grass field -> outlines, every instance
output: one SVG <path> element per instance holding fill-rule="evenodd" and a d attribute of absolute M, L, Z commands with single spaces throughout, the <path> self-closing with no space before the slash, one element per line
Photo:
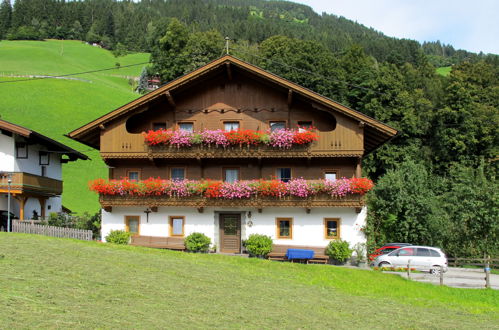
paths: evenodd
<path fill-rule="evenodd" d="M 304 265 L 218 255 L 192 254 L 179 252 L 60 239 L 32 235 L 0 233 L 0 283 L 0 328 L 241 328 L 411 328 L 499 328 L 499 295 L 498 291 L 457 289 L 407 281 L 399 277 L 365 270 L 357 270 L 321 265 Z"/>
<path fill-rule="evenodd" d="M 443 76 L 448 76 L 450 73 L 452 69 L 451 65 L 446 67 L 440 67 L 436 69 L 437 74 L 439 74 Z"/>
<path fill-rule="evenodd" d="M 140 75 L 143 65 L 95 73 L 73 76 L 82 80 L 47 79 L 12 83 L 0 83 L 0 112 L 1 118 L 30 128 L 79 150 L 91 157 L 92 161 L 78 161 L 63 166 L 64 185 L 63 204 L 72 210 L 78 212 L 96 212 L 99 208 L 96 195 L 88 191 L 87 182 L 91 179 L 107 176 L 107 171 L 97 152 L 62 135 L 140 96 L 133 92 L 128 82 L 128 77 Z M 109 51 L 77 41 L 47 40 L 49 41 L 0 41 L 0 82 L 26 78 L 13 78 L 8 76 L 43 75 L 59 75 L 114 67 L 117 62 L 122 66 L 148 61 L 149 55 L 144 53 L 130 54 L 124 57 L 116 58 Z"/>

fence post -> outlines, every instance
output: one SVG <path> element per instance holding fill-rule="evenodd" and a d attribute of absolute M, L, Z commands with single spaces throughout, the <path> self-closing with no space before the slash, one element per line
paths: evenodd
<path fill-rule="evenodd" d="M 440 265 L 440 285 L 442 286 L 444 285 L 443 281 L 444 283 L 444 270 L 442 265 Z"/>
<path fill-rule="evenodd" d="M 407 269 L 407 277 L 409 280 L 411 275 L 410 266 L 410 259 L 408 260 Z"/>
<path fill-rule="evenodd" d="M 490 254 L 486 260 L 485 269 L 485 287 L 490 289 L 491 288 L 490 281 Z"/>

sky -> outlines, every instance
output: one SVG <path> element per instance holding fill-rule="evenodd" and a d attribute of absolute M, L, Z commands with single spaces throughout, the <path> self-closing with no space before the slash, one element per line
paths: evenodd
<path fill-rule="evenodd" d="M 439 40 L 443 43 L 452 45 L 456 49 L 464 49 L 469 51 L 499 54 L 499 0 L 291 0 L 291 1 L 308 5 L 319 13 L 324 12 L 344 17 L 380 31 L 389 36 L 401 38 L 415 39 L 421 42 L 426 41 L 435 41 Z"/>

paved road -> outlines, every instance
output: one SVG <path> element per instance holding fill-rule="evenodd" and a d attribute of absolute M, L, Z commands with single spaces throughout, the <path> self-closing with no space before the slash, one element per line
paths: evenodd
<path fill-rule="evenodd" d="M 485 288 L 485 274 L 483 269 L 468 269 L 449 267 L 449 270 L 444 275 L 444 285 L 461 288 Z M 411 279 L 423 282 L 439 285 L 440 281 L 439 275 L 433 275 L 426 272 L 421 273 L 415 273 L 411 274 Z M 499 275 L 490 274 L 490 278 L 491 288 L 494 289 L 499 290 Z M 387 272 L 390 273 L 397 274 L 407 279 L 407 273 Z"/>

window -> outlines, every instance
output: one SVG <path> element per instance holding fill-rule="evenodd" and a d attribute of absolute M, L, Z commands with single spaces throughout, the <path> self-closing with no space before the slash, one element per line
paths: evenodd
<path fill-rule="evenodd" d="M 41 175 L 42 177 L 46 177 L 47 175 L 46 166 L 41 166 Z"/>
<path fill-rule="evenodd" d="M 166 130 L 166 123 L 156 122 L 157 123 L 153 123 L 152 128 L 153 131 Z"/>
<path fill-rule="evenodd" d="M 44 151 L 40 151 L 39 154 L 39 165 L 49 165 L 50 159 L 50 154 L 48 152 Z"/>
<path fill-rule="evenodd" d="M 230 183 L 232 183 L 239 180 L 239 168 L 224 168 L 224 181 Z"/>
<path fill-rule="evenodd" d="M 125 223 L 126 231 L 132 234 L 133 235 L 137 235 L 139 234 L 140 226 L 140 217 L 138 216 L 126 216 L 125 219 Z"/>
<path fill-rule="evenodd" d="M 310 129 L 313 125 L 312 126 L 312 121 L 299 121 L 298 124 L 299 128 L 298 129 L 299 132 L 303 132 Z"/>
<path fill-rule="evenodd" d="M 328 239 L 339 239 L 340 237 L 340 226 L 341 220 L 337 218 L 325 218 L 324 221 L 325 238 Z"/>
<path fill-rule="evenodd" d="M 284 130 L 286 127 L 286 122 L 284 121 L 272 121 L 268 124 L 270 125 L 270 129 L 272 132 L 278 130 Z"/>
<path fill-rule="evenodd" d="M 292 239 L 292 233 L 293 219 L 291 218 L 277 218 L 276 220 L 277 238 L 280 239 Z"/>
<path fill-rule="evenodd" d="M 396 254 L 396 256 L 413 256 L 415 255 L 414 250 L 413 248 L 405 248 L 401 249 L 397 252 L 391 252 Z"/>
<path fill-rule="evenodd" d="M 417 248 L 417 256 L 427 257 L 431 256 L 430 251 L 429 249 L 425 248 Z"/>
<path fill-rule="evenodd" d="M 234 131 L 239 129 L 239 122 L 235 121 L 230 121 L 232 122 L 224 122 L 224 130 L 227 131 Z"/>
<path fill-rule="evenodd" d="M 138 181 L 140 180 L 140 171 L 134 170 L 130 170 L 128 171 L 127 172 L 127 176 L 129 180 L 133 180 Z"/>
<path fill-rule="evenodd" d="M 177 124 L 179 125 L 178 126 L 179 130 L 184 130 L 189 132 L 193 132 L 193 123 L 191 122 L 181 122 Z"/>
<path fill-rule="evenodd" d="M 16 158 L 20 158 L 24 159 L 28 158 L 28 147 L 27 143 L 22 142 L 18 142 L 15 144 L 16 152 Z"/>
<path fill-rule="evenodd" d="M 183 216 L 171 216 L 169 217 L 170 227 L 170 236 L 184 236 L 184 229 L 185 217 Z"/>
<path fill-rule="evenodd" d="M 336 180 L 338 178 L 337 171 L 331 170 L 325 170 L 324 173 L 324 179 L 327 180 Z"/>
<path fill-rule="evenodd" d="M 185 168 L 171 168 L 170 175 L 171 180 L 184 180 L 185 178 Z"/>
<path fill-rule="evenodd" d="M 430 253 L 430 256 L 433 257 L 441 257 L 440 253 L 435 250 L 431 249 L 429 249 Z"/>
<path fill-rule="evenodd" d="M 276 178 L 281 181 L 286 182 L 290 181 L 291 177 L 291 168 L 277 168 L 276 173 Z"/>

